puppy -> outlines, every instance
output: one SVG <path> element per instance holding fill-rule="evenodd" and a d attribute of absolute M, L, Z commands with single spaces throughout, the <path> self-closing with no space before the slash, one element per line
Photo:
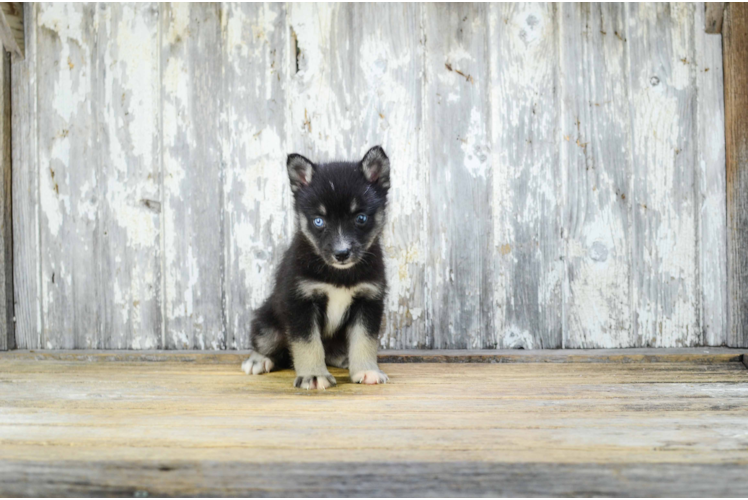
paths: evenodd
<path fill-rule="evenodd" d="M 379 369 L 377 362 L 378 335 L 383 314 L 386 283 L 380 236 L 384 226 L 388 190 L 390 185 L 390 162 L 383 149 L 375 145 L 358 163 L 342 162 L 316 164 L 298 154 L 288 155 L 287 168 L 294 199 L 296 233 L 277 271 L 273 293 L 255 313 L 251 326 L 252 354 L 241 366 L 246 373 L 255 375 L 292 366 L 296 373 L 294 386 L 305 389 L 324 389 L 336 385 L 336 379 L 328 372 L 327 365 L 348 369 L 353 382 L 367 384 L 387 383 L 389 377 Z"/>

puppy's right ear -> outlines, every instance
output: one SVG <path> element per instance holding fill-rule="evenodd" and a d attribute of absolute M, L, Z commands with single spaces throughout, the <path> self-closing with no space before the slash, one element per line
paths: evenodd
<path fill-rule="evenodd" d="M 315 167 L 311 161 L 304 157 L 298 154 L 290 154 L 287 158 L 287 168 L 290 181 L 291 189 L 295 193 L 302 188 L 310 184 L 314 173 Z"/>

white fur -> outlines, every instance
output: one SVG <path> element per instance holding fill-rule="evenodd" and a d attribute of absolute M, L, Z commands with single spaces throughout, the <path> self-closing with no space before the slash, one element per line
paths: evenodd
<path fill-rule="evenodd" d="M 332 335 L 337 329 L 343 321 L 354 298 L 358 297 L 377 298 L 382 294 L 382 290 L 380 286 L 376 284 L 367 282 L 359 284 L 351 288 L 343 287 L 338 287 L 322 282 L 304 280 L 299 282 L 298 289 L 302 296 L 310 298 L 316 295 L 325 295 L 327 299 L 325 335 Z"/>
<path fill-rule="evenodd" d="M 325 362 L 325 354 L 318 327 L 314 325 L 310 341 L 295 341 L 290 343 L 290 350 L 292 357 L 294 366 L 297 376 L 310 376 L 329 375 Z"/>
<path fill-rule="evenodd" d="M 359 383 L 368 385 L 381 384 L 386 384 L 389 380 L 388 376 L 383 372 L 378 369 L 375 370 L 361 371 L 351 374 L 351 380 L 355 383 Z"/>
<path fill-rule="evenodd" d="M 349 331 L 349 372 L 353 383 L 376 384 L 386 383 L 388 379 L 387 375 L 380 370 L 377 363 L 377 357 L 378 343 L 376 337 L 371 335 L 367 332 L 365 327 L 360 321 L 356 321 Z"/>
<path fill-rule="evenodd" d="M 253 351 L 250 355 L 249 358 L 242 363 L 242 370 L 248 375 L 256 375 L 269 372 L 273 369 L 274 365 L 273 361 L 265 356 Z"/>

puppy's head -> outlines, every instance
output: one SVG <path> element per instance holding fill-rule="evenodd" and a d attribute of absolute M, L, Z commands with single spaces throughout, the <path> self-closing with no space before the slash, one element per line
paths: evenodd
<path fill-rule="evenodd" d="M 301 155 L 293 154 L 288 156 L 287 167 L 293 193 L 298 227 L 318 254 L 329 266 L 339 269 L 346 269 L 354 266 L 363 258 L 370 247 L 383 230 L 387 195 L 390 177 L 389 159 L 381 147 L 375 146 L 368 151 L 360 162 L 340 162 L 324 164 L 315 164 Z"/>

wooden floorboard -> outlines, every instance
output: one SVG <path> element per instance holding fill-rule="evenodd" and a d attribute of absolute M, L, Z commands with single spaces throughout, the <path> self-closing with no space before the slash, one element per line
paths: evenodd
<path fill-rule="evenodd" d="M 691 362 L 705 364 L 741 361 L 748 349 L 708 347 L 704 348 L 668 348 L 595 349 L 537 350 L 511 349 L 501 350 L 385 350 L 379 352 L 379 361 L 383 363 L 569 363 Z M 249 350 L 55 350 L 16 350 L 3 354 L 5 359 L 104 362 L 184 362 L 204 364 L 239 364 L 248 356 Z"/>
<path fill-rule="evenodd" d="M 0 496 L 193 495 L 256 496 L 566 496 L 743 496 L 748 486 L 748 370 L 739 360 L 707 362 L 681 360 L 637 362 L 383 363 L 392 383 L 373 387 L 352 384 L 344 370 L 332 369 L 339 386 L 319 393 L 292 388 L 293 372 L 285 371 L 254 377 L 244 375 L 236 364 L 179 361 L 179 357 L 147 361 L 90 362 L 86 360 L 35 359 L 30 352 L 0 354 Z"/>

